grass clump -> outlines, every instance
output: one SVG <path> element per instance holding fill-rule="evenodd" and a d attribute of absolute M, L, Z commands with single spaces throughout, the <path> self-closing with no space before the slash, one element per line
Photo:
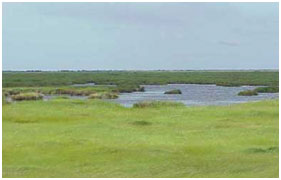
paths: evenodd
<path fill-rule="evenodd" d="M 92 94 L 87 98 L 92 99 L 114 99 L 118 98 L 118 95 L 116 93 L 112 93 L 105 92 L 101 93 L 94 93 Z"/>
<path fill-rule="evenodd" d="M 260 88 L 256 88 L 255 91 L 259 93 L 278 93 L 279 91 L 279 87 L 258 87 Z"/>
<path fill-rule="evenodd" d="M 140 121 L 134 121 L 133 124 L 137 126 L 145 126 L 150 125 L 153 123 L 146 121 L 142 121 L 144 120 Z"/>
<path fill-rule="evenodd" d="M 279 147 L 273 146 L 275 147 L 263 148 L 251 148 L 247 149 L 247 152 L 252 153 L 269 153 L 278 152 L 279 151 Z"/>
<path fill-rule="evenodd" d="M 240 96 L 253 96 L 258 95 L 257 91 L 253 90 L 245 90 L 247 91 L 242 91 L 237 94 Z"/>
<path fill-rule="evenodd" d="M 184 108 L 184 104 L 178 102 L 174 102 L 160 101 L 146 101 L 142 102 L 136 103 L 133 105 L 133 108 L 146 108 L 153 107 L 151 108 L 156 107 L 166 107 L 164 106 L 171 107 L 176 107 L 183 106 Z"/>
<path fill-rule="evenodd" d="M 165 94 L 182 94 L 181 90 L 177 89 L 173 89 L 175 90 L 170 90 L 163 93 Z"/>
<path fill-rule="evenodd" d="M 11 96 L 12 100 L 16 101 L 29 100 L 39 100 L 43 99 L 43 95 L 39 93 L 19 93 L 21 94 L 13 95 Z"/>

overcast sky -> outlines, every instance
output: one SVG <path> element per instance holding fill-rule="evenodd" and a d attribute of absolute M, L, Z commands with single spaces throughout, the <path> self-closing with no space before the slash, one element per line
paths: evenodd
<path fill-rule="evenodd" d="M 179 69 L 278 69 L 278 3 L 189 3 L 184 3 L 3 3 L 3 70 L 24 70 L 33 69 L 50 70 L 71 69 L 76 70 L 80 69 L 93 70 L 111 69 L 128 70 Z"/>

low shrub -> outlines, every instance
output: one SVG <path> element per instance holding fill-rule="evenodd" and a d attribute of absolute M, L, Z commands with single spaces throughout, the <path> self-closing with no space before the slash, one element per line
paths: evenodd
<path fill-rule="evenodd" d="M 163 93 L 165 94 L 182 94 L 181 90 L 177 89 L 173 89 L 175 90 L 170 90 Z"/>
<path fill-rule="evenodd" d="M 259 87 L 255 89 L 256 92 L 261 93 L 278 93 L 279 91 L 279 87 Z"/>
<path fill-rule="evenodd" d="M 13 95 L 11 96 L 12 100 L 16 101 L 29 100 L 39 100 L 43 99 L 43 95 L 39 93 L 19 93 L 21 94 Z"/>
<path fill-rule="evenodd" d="M 257 91 L 253 90 L 245 90 L 247 91 L 242 91 L 237 94 L 240 96 L 253 96 L 258 95 Z"/>

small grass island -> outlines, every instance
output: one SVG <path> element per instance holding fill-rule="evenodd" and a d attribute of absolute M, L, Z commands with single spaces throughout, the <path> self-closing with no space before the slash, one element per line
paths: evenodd
<path fill-rule="evenodd" d="M 259 94 L 257 93 L 278 93 L 279 91 L 279 87 L 259 87 L 253 90 L 248 90 L 242 91 L 237 94 L 240 96 L 254 96 Z"/>
<path fill-rule="evenodd" d="M 255 90 L 244 90 L 246 91 L 242 91 L 237 94 L 240 96 L 254 96 L 258 95 L 257 91 Z"/>
<path fill-rule="evenodd" d="M 181 90 L 177 89 L 173 89 L 175 90 L 170 90 L 163 93 L 165 94 L 182 94 Z"/>

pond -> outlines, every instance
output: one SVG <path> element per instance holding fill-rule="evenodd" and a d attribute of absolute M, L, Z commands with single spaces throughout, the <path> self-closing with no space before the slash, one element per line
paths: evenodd
<path fill-rule="evenodd" d="M 143 85 L 145 92 L 121 93 L 118 99 L 108 100 L 109 101 L 119 103 L 127 107 L 131 107 L 135 103 L 143 101 L 154 101 L 152 100 L 161 101 L 170 101 L 181 102 L 188 106 L 213 105 L 227 105 L 235 103 L 242 103 L 252 101 L 256 101 L 268 99 L 279 99 L 279 93 L 260 93 L 256 96 L 238 96 L 237 94 L 241 91 L 248 90 L 252 90 L 258 87 L 256 86 L 227 87 L 212 85 L 185 84 L 169 84 L 167 85 Z M 183 94 L 165 94 L 163 92 L 175 89 L 180 89 Z"/>

